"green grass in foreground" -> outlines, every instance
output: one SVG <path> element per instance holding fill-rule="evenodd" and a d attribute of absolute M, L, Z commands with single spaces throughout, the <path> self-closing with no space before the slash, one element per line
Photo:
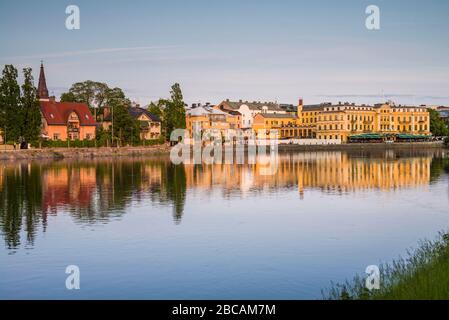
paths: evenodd
<path fill-rule="evenodd" d="M 392 263 L 380 266 L 381 277 L 379 290 L 368 291 L 365 287 L 365 278 L 357 275 L 352 281 L 348 281 L 343 284 L 333 284 L 330 290 L 323 291 L 323 296 L 325 299 L 342 300 L 445 300 L 449 299 L 449 234 L 441 233 L 436 241 L 422 241 L 416 249 L 407 253 L 407 258 L 400 258 Z"/>

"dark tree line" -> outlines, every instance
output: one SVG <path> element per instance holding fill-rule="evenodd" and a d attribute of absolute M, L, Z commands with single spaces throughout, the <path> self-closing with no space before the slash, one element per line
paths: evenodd
<path fill-rule="evenodd" d="M 86 162 L 64 163 L 55 162 L 48 164 L 41 163 L 8 165 L 0 173 L 3 177 L 0 181 L 0 234 L 8 249 L 18 249 L 22 244 L 33 245 L 37 230 L 41 225 L 44 232 L 48 226 L 47 215 L 59 206 L 64 206 L 72 217 L 78 222 L 86 223 L 105 223 L 111 218 L 125 214 L 127 210 L 135 201 L 139 202 L 147 198 L 153 202 L 172 207 L 173 222 L 179 224 L 182 218 L 186 199 L 187 185 L 186 172 L 184 166 L 177 166 L 168 161 L 103 161 L 98 164 Z M 66 185 L 57 187 L 67 190 L 66 194 L 75 187 L 79 190 L 85 189 L 84 193 L 89 192 L 90 198 L 84 203 L 77 198 L 64 197 L 65 203 L 51 201 L 52 197 L 45 198 L 45 192 L 52 193 L 49 189 L 49 183 L 52 176 L 51 172 L 58 172 L 63 169 L 68 171 Z M 84 168 L 93 170 L 92 174 L 96 177 L 93 189 L 88 189 L 88 185 L 83 185 L 78 178 Z M 150 172 L 160 172 L 161 181 L 152 181 Z"/>
<path fill-rule="evenodd" d="M 19 143 L 23 142 L 37 144 L 40 139 L 42 122 L 37 93 L 32 74 L 32 68 L 23 68 L 23 84 L 18 84 L 18 70 L 12 65 L 5 65 L 0 80 L 0 132 L 4 141 L 11 143 Z M 107 106 L 114 113 L 113 122 L 114 131 L 99 129 L 97 136 L 101 146 L 104 141 L 115 141 L 121 145 L 136 143 L 140 141 L 140 123 L 129 114 L 128 110 L 131 106 L 131 102 L 120 88 L 110 88 L 106 83 L 89 81 L 79 82 L 72 85 L 68 92 L 61 94 L 61 102 L 78 102 L 87 104 L 98 122 L 104 121 L 105 115 L 104 111 Z M 148 110 L 160 118 L 162 122 L 162 134 L 168 141 L 172 130 L 185 128 L 185 104 L 180 86 L 177 82 L 171 88 L 169 99 L 161 99 L 157 102 L 149 105 Z"/>
<path fill-rule="evenodd" d="M 8 142 L 19 143 L 21 142 L 34 143 L 39 140 L 41 127 L 41 117 L 36 87 L 34 85 L 34 81 L 31 68 L 23 68 L 23 84 L 20 86 L 18 82 L 18 71 L 13 65 L 6 65 L 3 70 L 0 80 L 0 129 L 4 141 Z"/>

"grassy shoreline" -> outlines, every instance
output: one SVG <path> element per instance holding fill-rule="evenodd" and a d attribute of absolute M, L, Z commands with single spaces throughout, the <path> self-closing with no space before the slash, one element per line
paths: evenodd
<path fill-rule="evenodd" d="M 449 300 L 449 234 L 441 232 L 435 241 L 431 241 L 427 240 L 421 241 L 416 249 L 408 251 L 405 258 L 401 257 L 389 264 L 384 264 L 379 266 L 380 272 L 380 289 L 371 291 L 365 288 L 365 277 L 358 275 L 351 280 L 344 283 L 336 284 L 331 284 L 331 288 L 322 291 L 323 298 L 331 300 Z"/>

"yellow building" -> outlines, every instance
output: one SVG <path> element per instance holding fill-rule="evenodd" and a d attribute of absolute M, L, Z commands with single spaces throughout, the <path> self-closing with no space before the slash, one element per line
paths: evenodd
<path fill-rule="evenodd" d="M 140 125 L 140 140 L 153 140 L 160 139 L 162 134 L 161 127 L 161 119 L 157 116 L 151 113 L 146 109 L 135 106 L 128 108 L 129 113 L 133 118 L 133 119 L 137 120 Z M 104 107 L 104 119 L 102 123 L 103 130 L 110 131 L 112 128 L 112 110 L 108 107 Z"/>
<path fill-rule="evenodd" d="M 214 108 L 229 113 L 238 112 L 240 116 L 240 129 L 253 129 L 253 121 L 255 116 L 260 113 L 275 114 L 286 114 L 287 112 L 283 109 L 276 103 L 272 102 L 257 102 L 255 101 L 251 102 L 240 100 L 237 102 L 233 102 L 228 99 L 223 101 Z"/>
<path fill-rule="evenodd" d="M 278 138 L 281 139 L 292 138 L 299 137 L 300 133 L 300 124 L 299 119 L 296 115 L 288 114 L 259 113 L 255 115 L 252 128 L 256 131 L 256 135 L 260 138 L 264 138 L 269 136 L 270 132 L 269 130 L 278 130 Z M 260 137 L 260 130 L 266 130 L 265 137 Z"/>
<path fill-rule="evenodd" d="M 196 126 L 202 130 L 200 131 L 209 130 L 218 130 L 223 133 L 230 129 L 240 129 L 240 113 L 236 111 L 229 112 L 225 112 L 209 106 L 199 106 L 194 108 L 187 110 L 186 115 L 186 128 L 189 132 L 189 136 L 192 137 L 192 133 L 193 133 Z"/>
<path fill-rule="evenodd" d="M 335 105 L 328 103 L 324 103 L 319 105 L 303 106 L 301 99 L 298 108 L 298 116 L 301 126 L 301 138 L 338 139 L 346 143 L 350 137 L 355 137 L 370 134 L 372 138 L 377 134 L 380 140 L 388 139 L 393 140 L 401 135 L 420 136 L 426 136 L 430 135 L 430 117 L 429 113 L 425 107 L 395 105 L 391 103 L 378 104 L 373 106 L 365 105 L 358 105 L 347 103 L 339 103 Z"/>
<path fill-rule="evenodd" d="M 323 104 L 316 105 L 312 105 L 304 106 L 302 98 L 299 101 L 297 113 L 298 115 L 300 126 L 301 124 L 300 138 L 316 138 L 316 129 L 319 112 L 323 111 Z"/>

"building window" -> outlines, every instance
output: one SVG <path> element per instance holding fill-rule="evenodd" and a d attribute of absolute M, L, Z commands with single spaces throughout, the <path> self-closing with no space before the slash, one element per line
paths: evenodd
<path fill-rule="evenodd" d="M 53 140 L 59 140 L 60 138 L 60 134 L 58 133 L 54 133 L 53 136 Z"/>

